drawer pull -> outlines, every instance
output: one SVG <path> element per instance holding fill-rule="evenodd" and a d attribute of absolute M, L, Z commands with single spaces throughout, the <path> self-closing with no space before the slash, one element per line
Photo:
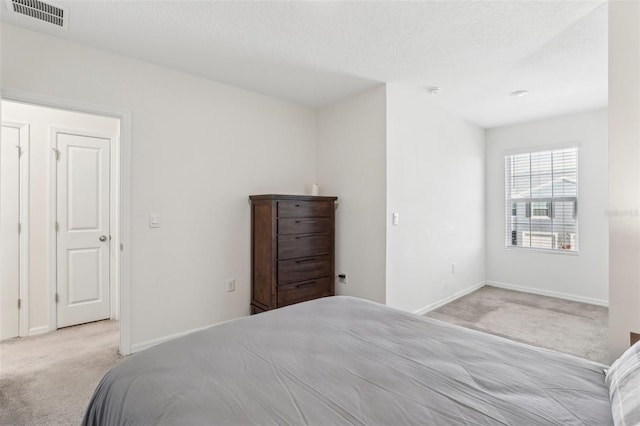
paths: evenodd
<path fill-rule="evenodd" d="M 298 224 L 305 223 L 315 223 L 318 221 L 316 220 L 297 220 L 294 222 Z"/>
<path fill-rule="evenodd" d="M 297 288 L 298 288 L 302 287 L 316 284 L 316 281 L 310 281 L 312 282 L 301 283 L 294 286 Z"/>
<path fill-rule="evenodd" d="M 297 240 L 302 239 L 315 239 L 319 237 L 315 236 L 299 236 L 294 238 Z"/>
<path fill-rule="evenodd" d="M 294 262 L 297 264 L 301 264 L 303 263 L 314 262 L 318 260 L 314 258 L 313 259 L 309 259 L 301 260 Z"/>

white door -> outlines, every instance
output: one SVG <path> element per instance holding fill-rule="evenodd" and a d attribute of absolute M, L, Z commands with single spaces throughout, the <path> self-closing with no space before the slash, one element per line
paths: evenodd
<path fill-rule="evenodd" d="M 18 230 L 19 216 L 19 189 L 20 165 L 19 158 L 20 136 L 20 128 L 16 127 L 2 126 L 0 156 L 0 340 L 19 336 L 19 309 L 18 305 L 19 295 L 19 234 Z"/>
<path fill-rule="evenodd" d="M 55 137 L 57 160 L 57 199 L 56 203 L 58 228 L 57 239 L 57 328 L 110 318 L 109 272 L 110 236 L 109 224 L 110 154 L 110 139 L 55 131 Z"/>

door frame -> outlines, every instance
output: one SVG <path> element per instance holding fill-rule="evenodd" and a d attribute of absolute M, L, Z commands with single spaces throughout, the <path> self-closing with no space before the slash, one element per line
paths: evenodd
<path fill-rule="evenodd" d="M 4 127 L 16 128 L 19 132 L 19 145 L 20 149 L 19 166 L 19 220 L 20 224 L 19 243 L 19 272 L 19 297 L 20 301 L 19 318 L 19 337 L 25 337 L 29 335 L 29 235 L 29 193 L 30 139 L 30 129 L 29 124 L 0 120 L 0 125 Z"/>
<path fill-rule="evenodd" d="M 125 355 L 131 354 L 131 255 L 132 251 L 131 238 L 131 147 L 132 143 L 131 132 L 131 111 L 124 109 L 101 105 L 9 88 L 1 88 L 0 97 L 7 100 L 73 111 L 100 115 L 120 119 L 120 134 L 116 145 L 117 183 L 113 192 L 117 192 L 116 200 L 119 205 L 114 214 L 115 226 L 112 233 L 118 235 L 120 243 L 115 251 L 115 258 L 119 260 L 120 271 L 116 276 L 119 281 L 119 296 L 120 354 Z M 51 300 L 56 296 L 52 293 Z"/>
<path fill-rule="evenodd" d="M 102 133 L 89 130 L 74 128 L 73 129 L 57 126 L 49 126 L 50 173 L 49 180 L 49 216 L 51 223 L 57 222 L 58 216 L 57 196 L 58 188 L 58 162 L 53 150 L 57 150 L 57 134 L 65 134 L 92 137 L 109 140 L 109 257 L 109 319 L 119 320 L 118 288 L 118 272 L 120 268 L 120 260 L 116 253 L 121 241 L 117 226 L 119 198 L 119 188 L 118 165 L 117 156 L 113 156 L 118 151 L 118 138 Z M 58 304 L 55 299 L 55 295 L 57 293 L 58 275 L 57 261 L 58 257 L 58 237 L 59 233 L 55 226 L 50 226 L 49 237 L 49 294 L 54 295 L 54 297 L 50 297 L 49 318 L 49 332 L 58 329 L 57 322 L 57 310 Z"/>

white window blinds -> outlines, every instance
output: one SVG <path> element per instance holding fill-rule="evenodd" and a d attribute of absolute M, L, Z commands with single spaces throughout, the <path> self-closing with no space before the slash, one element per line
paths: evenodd
<path fill-rule="evenodd" d="M 578 147 L 567 148 L 510 155 L 505 156 L 505 172 L 506 246 L 516 248 L 529 248 L 576 252 L 578 248 L 578 192 L 577 188 L 578 168 Z"/>

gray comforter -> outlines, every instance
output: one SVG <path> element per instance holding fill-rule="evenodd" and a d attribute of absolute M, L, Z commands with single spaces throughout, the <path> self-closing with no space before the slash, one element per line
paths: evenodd
<path fill-rule="evenodd" d="M 455 425 L 459 424 L 482 425 L 504 424 L 513 425 L 573 424 L 608 425 L 612 423 L 608 393 L 601 365 L 567 355 L 536 348 L 396 310 L 374 303 L 347 297 L 331 297 L 304 303 L 221 324 L 151 348 L 128 358 L 107 373 L 97 388 L 85 415 L 84 425 L 267 425 L 300 424 L 323 425 L 345 424 L 368 425 Z"/>

